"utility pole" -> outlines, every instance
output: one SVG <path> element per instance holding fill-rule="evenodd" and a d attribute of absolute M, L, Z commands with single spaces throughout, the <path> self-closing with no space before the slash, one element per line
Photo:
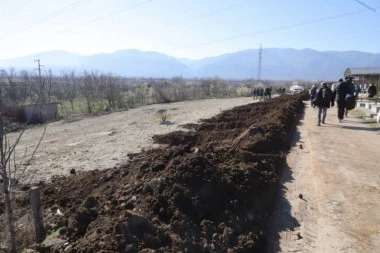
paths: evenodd
<path fill-rule="evenodd" d="M 40 87 L 40 91 L 39 98 L 43 98 L 42 99 L 43 104 L 45 101 L 44 92 L 43 94 L 44 90 L 44 84 L 42 80 L 41 71 L 41 67 L 44 66 L 40 64 L 40 59 L 35 60 L 33 61 L 38 63 L 38 69 L 35 70 L 38 70 L 39 76 Z"/>
<path fill-rule="evenodd" d="M 41 66 L 44 66 L 40 64 L 40 60 L 38 59 L 36 60 L 34 60 L 34 62 L 38 62 L 38 69 L 37 69 L 39 73 L 40 86 L 41 85 L 42 87 L 42 83 L 41 70 Z"/>
<path fill-rule="evenodd" d="M 262 47 L 260 43 L 259 55 L 258 64 L 258 68 L 257 79 L 260 80 L 261 80 L 261 72 L 262 56 Z"/>

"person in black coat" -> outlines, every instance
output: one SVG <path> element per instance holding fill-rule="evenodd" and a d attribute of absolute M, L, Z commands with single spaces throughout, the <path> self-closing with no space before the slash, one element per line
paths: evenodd
<path fill-rule="evenodd" d="M 377 93 L 376 87 L 372 84 L 370 84 L 368 90 L 368 98 L 373 98 Z"/>
<path fill-rule="evenodd" d="M 338 119 L 341 123 L 344 117 L 346 105 L 346 98 L 347 94 L 353 95 L 353 90 L 352 77 L 347 77 L 345 82 L 340 82 L 334 87 L 333 96 L 334 98 L 335 96 L 335 101 L 337 102 L 338 114 Z"/>
<path fill-rule="evenodd" d="M 322 82 L 319 89 L 317 91 L 315 99 L 313 100 L 313 104 L 318 107 L 318 116 L 317 125 L 320 126 L 322 121 L 324 125 L 325 123 L 327 113 L 327 109 L 330 108 L 330 104 L 332 100 L 333 94 L 333 93 L 326 83 Z"/>

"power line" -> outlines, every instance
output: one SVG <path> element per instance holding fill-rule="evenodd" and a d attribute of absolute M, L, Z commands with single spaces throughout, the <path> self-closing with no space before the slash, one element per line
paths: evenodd
<path fill-rule="evenodd" d="M 77 29 L 82 28 L 96 22 L 107 19 L 111 17 L 122 13 L 133 9 L 144 5 L 155 0 L 148 0 L 128 7 L 124 9 L 119 10 L 97 18 L 91 20 L 85 23 L 79 24 L 57 32 L 49 34 L 44 37 L 37 40 L 29 40 L 29 42 L 37 42 L 45 39 L 46 38 L 51 38 Z M 239 3 L 220 8 L 209 12 L 203 13 L 183 21 L 182 23 L 185 23 L 192 20 L 195 20 L 204 16 L 206 16 L 213 13 L 217 13 L 223 11 L 227 9 L 230 9 L 235 7 L 247 3 L 245 2 L 239 2 Z M 175 25 L 171 25 L 164 28 L 163 29 L 178 25 L 178 23 L 173 24 Z M 2 39 L 1 36 L 0 39 Z"/>
<path fill-rule="evenodd" d="M 215 14 L 226 10 L 230 10 L 241 5 L 249 3 L 247 1 L 243 1 L 230 5 L 221 7 L 221 8 L 216 9 L 209 11 L 201 13 L 200 13 L 189 18 L 178 22 L 176 22 L 171 25 L 167 26 L 162 29 L 165 29 L 175 27 L 188 23 L 190 21 L 196 20 L 203 17 L 209 17 L 211 13 L 212 14 Z"/>
<path fill-rule="evenodd" d="M 122 13 L 133 9 L 144 5 L 154 1 L 156 0 L 147 0 L 140 3 L 132 5 L 126 8 L 108 14 L 91 20 L 88 22 L 70 27 L 64 30 L 62 30 L 56 33 L 48 34 L 47 36 L 40 38 L 36 40 L 30 40 L 27 42 L 37 42 L 43 40 L 47 38 L 51 38 L 68 32 L 74 30 L 84 27 L 91 24 L 111 17 Z M 0 40 L 3 39 L 0 36 Z M 22 45 L 24 44 L 20 44 L 18 45 Z"/>
<path fill-rule="evenodd" d="M 224 41 L 233 40 L 256 35 L 274 32 L 285 30 L 301 26 L 303 26 L 324 21 L 336 19 L 341 18 L 346 16 L 355 15 L 360 13 L 367 12 L 367 10 L 360 10 L 362 11 L 357 11 L 338 15 L 309 21 L 307 21 L 296 24 L 270 29 L 262 31 L 246 33 L 247 34 L 239 34 L 241 35 L 227 37 L 215 40 L 212 40 L 201 43 L 196 44 L 185 47 L 183 48 L 192 48 L 207 45 L 216 43 Z M 375 10 L 380 9 L 380 7 L 376 7 Z"/>
<path fill-rule="evenodd" d="M 319 19 L 307 21 L 291 25 L 260 31 L 247 33 L 234 36 L 231 36 L 219 39 L 207 41 L 200 43 L 195 44 L 181 47 L 182 48 L 192 48 L 212 44 L 225 41 L 238 39 L 251 36 L 285 30 L 297 27 L 325 21 L 330 20 L 341 18 L 347 16 L 354 15 L 368 11 L 369 10 L 361 10 L 359 11 L 351 12 Z M 127 11 L 144 5 L 148 3 L 155 1 L 153 0 L 147 0 L 128 7 L 105 15 L 91 20 L 85 23 L 73 26 L 55 33 L 49 34 L 45 37 L 34 40 L 29 40 L 29 42 L 35 42 L 40 41 L 46 38 L 51 38 L 68 32 L 74 30 L 84 27 L 96 22 L 107 19 L 111 17 Z M 184 22 L 197 19 L 206 14 L 202 14 L 189 19 Z M 226 8 L 224 7 L 211 12 L 216 12 L 221 11 Z M 380 7 L 377 7 L 373 10 L 379 9 Z M 240 3 L 235 5 L 242 4 Z"/>
<path fill-rule="evenodd" d="M 374 12 L 376 12 L 376 9 L 373 8 L 362 2 L 358 0 L 353 0 L 355 1 L 368 9 Z"/>
<path fill-rule="evenodd" d="M 34 1 L 32 0 L 28 0 L 30 1 L 26 1 L 25 3 L 19 5 L 12 9 L 5 11 L 7 12 L 3 11 L 4 12 L 0 14 L 0 19 L 16 11 L 17 11 L 22 8 L 28 5 L 32 2 Z"/>
<path fill-rule="evenodd" d="M 80 6 L 84 3 L 88 2 L 93 0 L 80 0 L 63 8 L 61 8 L 52 12 L 46 16 L 26 25 L 14 30 L 10 30 L 0 35 L 0 39 L 4 39 L 12 36 L 25 31 L 36 26 L 40 25 L 40 24 L 57 17 Z"/>
<path fill-rule="evenodd" d="M 54 37 L 58 35 L 66 33 L 70 31 L 75 30 L 99 21 L 107 19 L 111 17 L 130 10 L 144 5 L 155 0 L 148 0 L 143 2 L 142 2 L 128 7 L 120 10 L 95 19 L 91 20 L 90 21 L 79 25 L 73 26 L 64 30 L 62 30 L 56 33 L 47 35 L 46 37 L 50 37 L 48 38 Z"/>

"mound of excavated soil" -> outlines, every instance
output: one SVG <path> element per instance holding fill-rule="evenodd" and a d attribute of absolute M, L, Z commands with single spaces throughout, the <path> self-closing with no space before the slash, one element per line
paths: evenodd
<path fill-rule="evenodd" d="M 156 142 L 164 145 L 160 148 L 130 155 L 130 162 L 124 167 L 78 174 L 41 186 L 43 202 L 45 210 L 60 210 L 65 216 L 51 216 L 44 221 L 60 225 L 60 237 L 68 242 L 63 246 L 53 246 L 46 251 L 85 252 L 155 252 L 236 252 L 251 252 L 258 251 L 264 247 L 266 226 L 274 201 L 279 178 L 286 151 L 288 150 L 297 120 L 303 109 L 303 94 L 283 96 L 262 102 L 237 107 L 197 124 L 186 125 L 189 131 L 180 131 L 153 137 Z"/>

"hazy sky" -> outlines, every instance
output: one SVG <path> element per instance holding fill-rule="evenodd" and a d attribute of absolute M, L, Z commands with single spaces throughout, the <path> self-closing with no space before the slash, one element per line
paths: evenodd
<path fill-rule="evenodd" d="M 360 1 L 350 0 L 0 0 L 0 59 L 10 58 L 59 49 L 86 55 L 115 51 L 123 49 L 138 49 L 144 51 L 155 51 L 178 57 L 184 57 L 194 59 L 217 55 L 252 48 L 259 48 L 261 43 L 263 48 L 294 48 L 298 49 L 309 48 L 321 51 L 334 50 L 341 51 L 354 50 L 367 52 L 380 53 L 380 0 L 364 0 Z"/>

